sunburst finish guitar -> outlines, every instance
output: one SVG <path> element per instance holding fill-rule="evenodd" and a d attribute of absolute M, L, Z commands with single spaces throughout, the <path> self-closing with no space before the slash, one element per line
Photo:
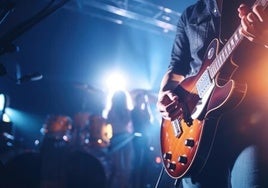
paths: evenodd
<path fill-rule="evenodd" d="M 177 117 L 174 121 L 165 120 L 163 119 L 161 126 L 161 150 L 164 168 L 170 176 L 174 178 L 179 178 L 198 174 L 202 169 L 206 162 L 213 144 L 218 122 L 223 113 L 224 112 L 237 106 L 243 99 L 246 93 L 247 88 L 246 85 L 238 84 L 232 79 L 232 75 L 238 67 L 230 59 L 232 53 L 244 38 L 239 32 L 239 27 L 219 52 L 219 42 L 216 38 L 212 41 L 208 48 L 201 68 L 198 74 L 195 76 L 187 78 L 173 91 L 178 95 L 180 104 L 182 107 L 182 114 Z M 223 70 L 224 66 L 225 68 L 227 63 L 229 75 L 223 81 L 219 76 L 219 72 Z M 260 4 L 266 8 L 267 6 L 267 0 L 257 0 L 254 4 Z M 229 69 L 231 66 L 231 72 Z"/>

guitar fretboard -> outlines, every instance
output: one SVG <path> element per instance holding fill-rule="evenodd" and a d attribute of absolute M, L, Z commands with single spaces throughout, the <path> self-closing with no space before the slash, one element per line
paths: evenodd
<path fill-rule="evenodd" d="M 239 31 L 242 26 L 240 24 L 239 26 L 235 31 L 234 33 L 226 43 L 213 61 L 208 69 L 210 77 L 213 78 L 214 78 L 220 69 L 236 48 L 240 43 L 244 37 L 243 36 Z M 258 0 L 253 4 L 256 5 L 262 5 L 264 8 L 264 10 L 267 6 L 267 2 L 268 0 Z"/>

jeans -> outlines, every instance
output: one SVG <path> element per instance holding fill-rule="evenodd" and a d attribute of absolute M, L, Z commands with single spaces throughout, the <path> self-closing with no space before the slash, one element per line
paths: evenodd
<path fill-rule="evenodd" d="M 187 178 L 182 179 L 182 187 L 185 188 L 216 188 L 214 187 L 221 188 L 253 188 L 262 187 L 259 184 L 259 177 L 258 173 L 260 172 L 257 161 L 258 157 L 258 152 L 256 146 L 248 146 L 239 154 L 233 165 L 230 162 L 229 166 L 224 159 L 220 157 L 218 161 L 217 158 L 210 158 L 216 160 L 207 162 L 210 167 L 205 167 L 203 172 L 200 176 L 195 179 Z"/>

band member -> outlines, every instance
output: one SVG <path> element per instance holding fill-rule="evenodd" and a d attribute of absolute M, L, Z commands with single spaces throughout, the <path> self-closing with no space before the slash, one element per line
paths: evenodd
<path fill-rule="evenodd" d="M 111 159 L 113 166 L 111 178 L 111 188 L 118 188 L 131 187 L 131 175 L 133 167 L 133 145 L 132 141 L 133 137 L 133 131 L 131 117 L 131 112 L 128 107 L 127 98 L 128 94 L 124 91 L 118 91 L 113 94 L 112 99 L 111 107 L 108 112 L 107 121 L 108 124 L 111 124 L 112 128 L 113 135 L 110 146 Z"/>
<path fill-rule="evenodd" d="M 133 125 L 134 132 L 139 135 L 137 135 L 133 140 L 134 150 L 134 159 L 133 180 L 134 187 L 145 187 L 146 185 L 145 178 L 143 174 L 147 169 L 150 162 L 148 154 L 150 137 L 149 137 L 152 125 L 151 123 L 152 117 L 150 106 L 148 99 L 148 95 L 144 93 L 140 93 L 136 95 L 134 102 L 134 107 L 132 111 L 131 112 L 131 117 Z"/>
<path fill-rule="evenodd" d="M 163 118 L 163 122 L 173 122 L 179 119 L 179 129 L 182 123 L 191 128 L 201 120 L 206 128 L 207 121 L 216 128 L 214 141 L 204 167 L 199 173 L 187 176 L 182 173 L 178 178 L 182 178 L 181 185 L 185 188 L 203 188 L 249 187 L 268 187 L 267 181 L 265 177 L 267 173 L 267 150 L 265 145 L 267 141 L 266 136 L 268 132 L 267 117 L 268 107 L 267 102 L 268 45 L 268 18 L 267 1 L 239 0 L 200 0 L 188 7 L 179 18 L 175 40 L 168 69 L 162 80 L 157 106 Z M 208 99 L 201 102 L 207 103 L 198 115 L 187 104 L 195 100 L 189 93 L 198 97 L 197 101 Z M 225 84 L 233 85 L 227 93 L 240 96 L 236 106 L 233 101 L 229 102 L 232 98 L 228 95 L 223 102 L 221 96 L 226 87 L 220 89 Z M 209 91 L 201 84 L 201 80 L 208 71 L 207 78 L 212 80 Z M 214 38 L 218 39 L 219 53 L 215 55 L 217 48 L 207 48 Z M 178 169 L 179 164 L 170 163 L 165 167 L 169 173 Z M 212 68 L 213 63 L 212 58 L 219 59 L 222 66 Z M 179 160 L 186 165 L 189 158 L 184 156 Z M 188 147 L 196 147 L 195 142 L 188 142 Z M 232 108 L 220 108 L 226 104 Z M 201 94 L 205 88 L 205 97 Z M 177 132 L 179 136 L 186 132 Z M 163 157 L 167 162 L 168 157 Z M 176 153 L 179 149 L 171 152 Z M 202 141 L 208 138 L 202 138 Z"/>

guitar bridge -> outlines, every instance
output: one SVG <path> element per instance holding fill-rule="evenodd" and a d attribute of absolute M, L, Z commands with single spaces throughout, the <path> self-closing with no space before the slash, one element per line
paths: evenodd
<path fill-rule="evenodd" d="M 173 128 L 174 136 L 178 138 L 182 135 L 183 131 L 181 126 L 180 119 L 177 119 L 173 121 L 172 120 L 171 124 Z"/>

